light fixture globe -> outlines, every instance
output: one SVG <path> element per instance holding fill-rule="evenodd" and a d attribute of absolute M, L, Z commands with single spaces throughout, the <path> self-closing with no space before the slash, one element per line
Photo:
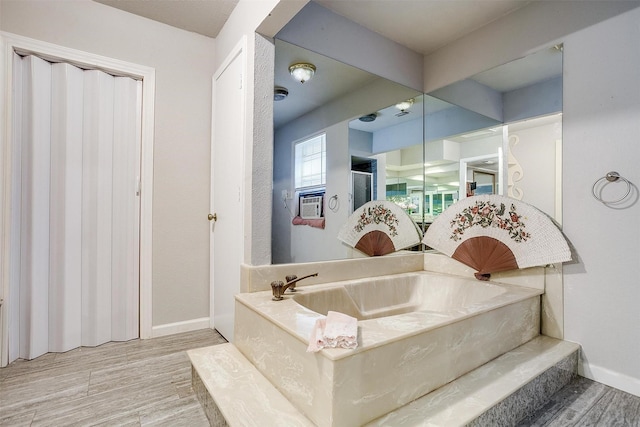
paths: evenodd
<path fill-rule="evenodd" d="M 289 71 L 291 75 L 295 80 L 301 82 L 299 83 L 304 83 L 312 78 L 315 74 L 316 68 L 313 64 L 305 63 L 297 63 L 293 64 L 289 67 Z"/>
<path fill-rule="evenodd" d="M 403 111 L 407 110 L 409 108 L 413 105 L 414 101 L 414 99 L 410 99 L 396 104 L 395 106 L 398 110 Z"/>

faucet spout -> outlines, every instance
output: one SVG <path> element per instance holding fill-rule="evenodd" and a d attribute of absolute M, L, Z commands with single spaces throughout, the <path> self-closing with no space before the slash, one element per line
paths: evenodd
<path fill-rule="evenodd" d="M 285 287 L 285 291 L 287 286 L 289 288 L 291 292 L 296 292 L 295 285 L 297 282 L 310 277 L 314 277 L 318 276 L 318 273 L 314 273 L 299 278 L 295 275 L 287 275 L 285 278 L 286 282 Z"/>
<path fill-rule="evenodd" d="M 283 299 L 283 295 L 288 288 L 291 292 L 295 292 L 295 284 L 300 281 L 307 278 L 312 277 L 318 276 L 318 273 L 314 273 L 299 278 L 295 275 L 288 275 L 285 277 L 286 283 L 281 281 L 275 281 L 271 282 L 272 292 L 273 296 L 271 300 L 278 301 Z"/>

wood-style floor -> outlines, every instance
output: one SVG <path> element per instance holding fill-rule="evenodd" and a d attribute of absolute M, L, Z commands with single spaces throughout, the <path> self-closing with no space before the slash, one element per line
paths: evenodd
<path fill-rule="evenodd" d="M 124 343 L 110 343 L 94 348 L 82 348 L 59 354 L 51 353 L 30 361 L 17 361 L 5 368 L 0 368 L 0 426 L 174 426 L 205 427 L 209 424 L 191 386 L 191 368 L 185 350 L 218 344 L 226 341 L 215 331 L 209 329 L 148 340 L 135 340 Z M 640 398 L 578 376 L 578 378 L 553 396 L 549 403 L 519 425 L 541 427 L 589 426 L 600 427 L 640 427 Z"/>
<path fill-rule="evenodd" d="M 214 330 L 207 329 L 199 331 L 146 340 L 137 340 L 121 343 L 109 343 L 93 348 L 84 347 L 64 353 L 50 353 L 30 361 L 19 360 L 0 370 L 0 426 L 180 426 L 196 427 L 209 425 L 205 415 L 191 387 L 191 366 L 185 350 L 227 342 Z"/>

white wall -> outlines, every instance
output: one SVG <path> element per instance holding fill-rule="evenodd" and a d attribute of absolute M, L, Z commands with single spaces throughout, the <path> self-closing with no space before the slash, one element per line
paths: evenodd
<path fill-rule="evenodd" d="M 582 374 L 640 396 L 640 309 L 640 288 L 638 277 L 640 273 L 640 208 L 637 203 L 615 209 L 604 206 L 590 196 L 593 182 L 611 170 L 618 171 L 637 186 L 640 181 L 640 145 L 637 140 L 640 130 L 640 49 L 640 10 L 623 11 L 639 7 L 639 2 L 536 2 L 461 39 L 425 58 L 425 88 L 430 91 L 537 50 L 560 42 L 564 42 L 563 153 L 563 230 L 575 248 L 576 260 L 564 268 L 565 338 L 580 343 L 583 349 Z"/>
<path fill-rule="evenodd" d="M 562 127 L 558 124 L 549 124 L 508 133 L 519 138 L 518 144 L 510 146 L 510 151 L 519 163 L 524 172 L 522 179 L 514 185 L 523 192 L 522 200 L 534 206 L 553 218 L 556 210 L 556 196 L 555 192 L 556 182 L 556 141 L 562 139 Z"/>
<path fill-rule="evenodd" d="M 348 143 L 348 122 L 342 122 L 326 129 L 326 176 L 325 229 L 319 229 L 304 225 L 292 226 L 291 235 L 291 254 L 290 262 L 300 262 L 321 261 L 348 257 L 347 247 L 337 239 L 338 232 L 350 214 L 348 199 L 350 176 L 350 159 Z M 328 199 L 336 194 L 341 202 L 337 212 L 328 209 Z"/>
<path fill-rule="evenodd" d="M 211 92 L 211 77 L 214 71 L 215 44 L 213 39 L 180 30 L 88 0 L 58 1 L 2 0 L 1 30 L 79 50 L 156 68 L 153 219 L 153 323 L 155 327 L 209 316 L 209 267 L 208 232 L 209 180 Z"/>
<path fill-rule="evenodd" d="M 608 207 L 596 201 L 591 195 L 592 183 L 610 171 L 616 171 L 636 185 L 640 185 L 640 144 L 638 140 L 640 131 L 640 9 L 618 17 L 565 38 L 564 63 L 565 73 L 563 131 L 564 135 L 563 190 L 564 199 L 563 228 L 577 252 L 577 261 L 564 269 L 565 298 L 565 338 L 583 345 L 583 375 L 640 396 L 640 221 L 640 207 L 637 203 Z M 624 183 L 605 191 L 605 196 L 615 199 Z M 637 202 L 637 187 L 633 193 Z"/>
<path fill-rule="evenodd" d="M 293 145 L 303 137 L 309 137 L 319 133 L 318 132 L 293 138 L 291 132 L 280 132 L 276 138 L 274 163 L 275 167 L 273 191 L 274 196 L 273 221 L 273 263 L 282 263 L 320 261 L 347 258 L 350 252 L 337 238 L 338 231 L 349 215 L 350 156 L 348 140 L 349 136 L 348 121 L 344 121 L 321 130 L 326 134 L 326 160 L 327 174 L 325 201 L 325 230 L 304 225 L 292 225 L 292 215 L 296 215 L 298 201 L 294 199 L 287 200 L 288 212 L 280 196 L 283 190 L 293 192 L 293 177 Z M 328 208 L 328 198 L 338 195 L 339 207 L 336 213 Z"/>

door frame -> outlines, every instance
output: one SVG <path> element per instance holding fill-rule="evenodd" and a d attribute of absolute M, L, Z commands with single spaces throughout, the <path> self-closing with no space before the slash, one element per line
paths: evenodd
<path fill-rule="evenodd" d="M 248 66 L 247 54 L 248 46 L 248 37 L 243 35 L 218 68 L 212 77 L 211 145 L 210 178 L 210 214 L 214 214 L 216 209 L 215 202 L 215 188 L 214 175 L 215 155 L 214 144 L 216 143 L 215 138 L 216 122 L 215 117 L 216 105 L 224 105 L 216 102 L 216 89 L 217 81 L 231 64 L 238 58 L 242 61 L 241 65 L 242 71 L 242 79 L 241 86 L 242 90 L 241 97 L 242 111 L 241 115 L 242 139 L 242 154 L 243 164 L 239 166 L 244 170 L 246 161 L 245 150 L 247 138 L 246 133 L 247 98 L 248 94 L 247 86 Z M 209 325 L 211 329 L 215 328 L 214 310 L 215 290 L 214 282 L 215 264 L 214 260 L 215 254 L 215 221 L 211 221 L 209 230 L 210 232 L 210 256 L 209 260 L 210 264 L 210 284 L 209 282 L 210 310 Z M 245 199 L 244 194 L 244 186 L 240 185 L 239 195 L 243 208 Z M 244 238 L 241 241 L 241 252 L 244 253 Z M 244 229 L 244 217 L 242 224 Z M 239 282 L 237 285 L 239 290 Z"/>
<path fill-rule="evenodd" d="M 3 301 L 0 307 L 0 366 L 6 366 L 8 362 L 8 318 L 10 249 L 11 201 L 12 172 L 11 168 L 13 128 L 12 119 L 13 53 L 32 54 L 48 60 L 60 60 L 76 66 L 97 69 L 119 76 L 127 76 L 142 81 L 141 169 L 138 187 L 140 194 L 140 302 L 139 310 L 140 322 L 140 338 L 152 338 L 152 223 L 153 179 L 154 106 L 155 100 L 155 68 L 148 67 L 57 45 L 5 32 L 0 32 L 0 118 L 4 130 L 0 134 L 0 181 L 0 297 Z"/>
<path fill-rule="evenodd" d="M 498 175 L 497 179 L 498 187 L 498 192 L 494 194 L 504 194 L 504 189 L 507 185 L 504 185 L 505 179 L 503 164 L 503 152 L 501 147 L 499 147 L 496 153 L 481 155 L 472 157 L 462 158 L 459 161 L 459 189 L 458 200 L 461 200 L 467 197 L 466 192 L 466 184 L 468 177 L 467 172 L 468 164 L 476 161 L 485 160 L 497 160 L 498 164 Z"/>

